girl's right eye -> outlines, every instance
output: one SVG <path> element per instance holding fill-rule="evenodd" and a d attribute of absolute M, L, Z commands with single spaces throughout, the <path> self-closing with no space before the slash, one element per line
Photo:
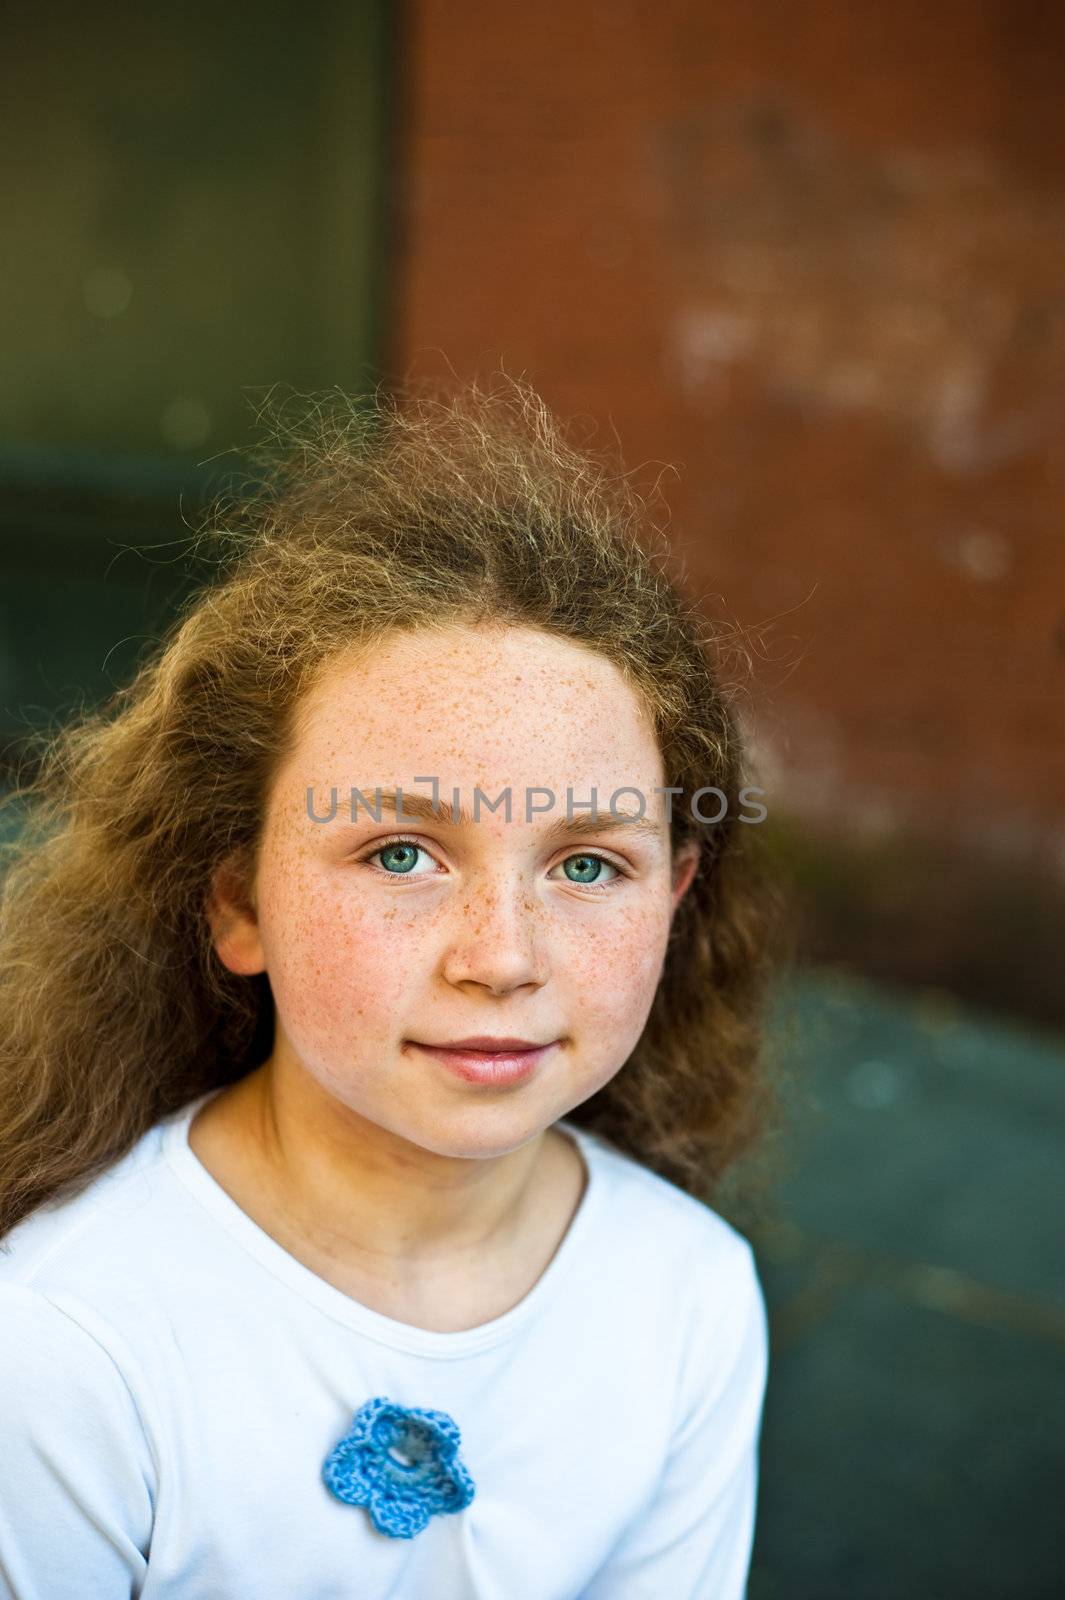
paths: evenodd
<path fill-rule="evenodd" d="M 423 845 L 414 840 L 405 838 L 389 840 L 361 859 L 367 863 L 374 862 L 380 856 L 386 864 L 373 869 L 393 878 L 417 876 L 425 876 L 425 872 L 414 871 L 418 855 L 425 855 L 429 860 L 433 859 Z"/>

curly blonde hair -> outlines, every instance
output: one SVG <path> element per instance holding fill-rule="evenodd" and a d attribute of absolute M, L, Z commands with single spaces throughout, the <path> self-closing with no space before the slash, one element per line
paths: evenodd
<path fill-rule="evenodd" d="M 741 787 L 751 780 L 719 655 L 736 641 L 732 626 L 707 624 L 668 573 L 668 541 L 618 465 L 575 447 L 529 386 L 509 380 L 491 389 L 301 400 L 297 417 L 271 407 L 259 482 L 217 502 L 192 543 L 211 571 L 133 676 L 106 704 L 39 738 L 30 775 L 6 797 L 22 813 L 0 886 L 0 1238 L 34 1208 L 75 1191 L 125 1154 L 152 1125 L 208 1089 L 237 1081 L 271 1053 L 274 1008 L 266 974 L 235 976 L 216 957 L 205 909 L 216 867 L 227 859 L 252 872 L 271 779 L 292 742 L 297 706 L 331 657 L 394 632 L 488 620 L 522 624 L 591 647 L 613 661 L 649 706 L 674 799 L 672 847 L 698 840 L 699 869 L 674 918 L 661 981 L 641 1039 L 621 1072 L 569 1115 L 686 1190 L 709 1202 L 724 1172 L 767 1124 L 776 1103 L 766 1063 L 763 999 L 780 948 L 781 902 L 754 828 L 739 821 Z M 723 791 L 728 811 L 713 827 L 692 818 L 690 796 L 707 784 Z"/>

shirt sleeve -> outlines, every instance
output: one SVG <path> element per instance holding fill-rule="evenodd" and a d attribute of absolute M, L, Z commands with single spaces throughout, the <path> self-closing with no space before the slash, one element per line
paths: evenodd
<path fill-rule="evenodd" d="M 20 1284 L 0 1283 L 0 1588 L 0 1600 L 67 1600 L 78 1594 L 97 1600 L 135 1600 L 144 1585 L 153 1514 L 154 1463 L 136 1403 L 118 1366 L 98 1340 L 44 1294 Z"/>
<path fill-rule="evenodd" d="M 749 1245 L 743 1241 L 724 1314 L 701 1340 L 705 1359 L 698 1364 L 701 1374 L 677 1430 L 655 1492 L 644 1512 L 633 1523 L 579 1600 L 662 1600 L 744 1600 L 752 1546 L 758 1476 L 758 1446 L 768 1362 L 768 1339 L 764 1300 Z"/>

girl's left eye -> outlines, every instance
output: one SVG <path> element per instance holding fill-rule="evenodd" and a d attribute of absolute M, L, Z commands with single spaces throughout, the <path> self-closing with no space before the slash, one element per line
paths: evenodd
<path fill-rule="evenodd" d="M 577 865 L 574 874 L 566 873 L 568 881 L 590 888 L 603 889 L 623 875 L 620 869 L 605 857 L 595 853 L 581 853 L 568 856 L 560 865 L 564 868 L 568 868 L 572 862 Z M 614 876 L 603 881 L 597 869 L 606 867 Z"/>
<path fill-rule="evenodd" d="M 569 855 L 559 866 L 566 868 L 575 863 L 574 871 L 566 874 L 568 881 L 584 887 L 601 890 L 626 874 L 603 855 L 582 852 Z M 373 863 L 379 856 L 385 862 L 391 859 L 392 867 L 385 865 L 378 869 L 393 877 L 428 875 L 414 870 L 419 855 L 424 855 L 430 860 L 434 859 L 423 845 L 414 840 L 401 838 L 387 841 L 363 859 Z M 613 875 L 604 881 L 600 873 L 604 867 Z"/>

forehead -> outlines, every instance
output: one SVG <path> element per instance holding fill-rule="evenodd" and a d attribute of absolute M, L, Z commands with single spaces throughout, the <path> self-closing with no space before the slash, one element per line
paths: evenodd
<path fill-rule="evenodd" d="M 331 661 L 299 707 L 291 766 L 315 770 L 304 780 L 346 783 L 409 781 L 417 774 L 436 775 L 442 783 L 470 781 L 642 784 L 661 783 L 661 759 L 650 716 L 642 699 L 613 662 L 592 649 L 531 628 L 493 624 L 394 634 L 367 650 Z"/>

